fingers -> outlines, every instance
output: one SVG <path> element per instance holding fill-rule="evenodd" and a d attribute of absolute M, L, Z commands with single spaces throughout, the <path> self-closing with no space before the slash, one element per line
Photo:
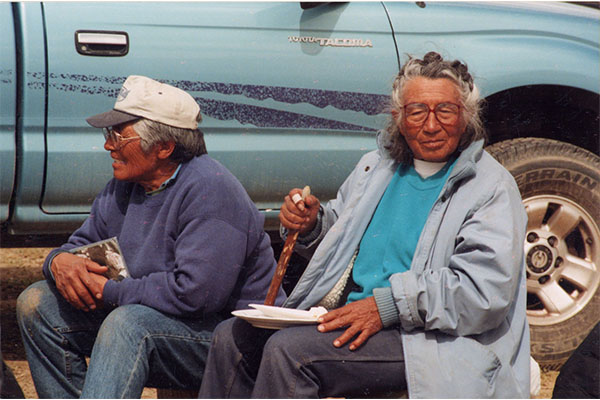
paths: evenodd
<path fill-rule="evenodd" d="M 304 223 L 308 222 L 308 212 L 305 210 L 307 209 L 301 210 L 295 202 L 291 199 L 300 192 L 296 189 L 291 191 L 289 195 L 284 198 L 284 202 L 281 207 L 279 218 L 282 225 L 286 228 L 292 230 L 300 230 Z M 301 200 L 300 203 L 304 203 Z"/>
<path fill-rule="evenodd" d="M 290 194 L 290 196 L 293 202 L 299 209 L 299 210 L 304 211 L 305 209 L 304 200 L 311 194 L 309 186 L 305 186 L 302 190 L 300 194 L 296 192 L 292 194 Z"/>
<path fill-rule="evenodd" d="M 304 201 L 303 200 L 301 195 L 297 193 L 294 193 L 291 197 L 292 202 L 295 204 L 300 211 L 305 211 Z"/>
<path fill-rule="evenodd" d="M 356 324 L 352 324 L 352 321 L 348 321 L 340 310 L 339 308 L 320 317 L 318 321 L 320 323 L 317 328 L 321 332 L 328 332 L 342 328 L 346 326 L 350 325 L 343 334 L 334 340 L 333 345 L 336 347 L 340 347 L 344 345 L 358 333 L 359 331 Z"/>
<path fill-rule="evenodd" d="M 108 280 L 105 276 L 93 273 L 89 274 L 91 283 L 87 286 L 95 296 L 96 300 L 102 300 L 102 297 L 104 286 Z"/>
<path fill-rule="evenodd" d="M 379 331 L 375 330 L 369 327 L 366 327 L 361 329 L 358 324 L 353 324 L 345 330 L 343 334 L 338 337 L 333 341 L 333 345 L 338 348 L 343 346 L 349 342 L 353 338 L 357 335 L 359 336 L 349 345 L 349 350 L 353 351 L 357 349 L 365 343 L 369 337 L 373 335 Z M 326 332 L 335 329 L 330 329 L 331 325 L 327 326 L 322 324 L 317 327 L 320 332 Z"/>
<path fill-rule="evenodd" d="M 86 311 L 96 309 L 96 303 L 93 295 L 88 289 L 88 287 L 84 284 L 82 279 L 74 279 L 69 289 L 72 293 L 74 290 L 74 294 L 71 295 L 72 301 Z M 91 282 L 87 279 L 86 282 L 88 284 Z"/>
<path fill-rule="evenodd" d="M 92 261 L 67 253 L 62 253 L 54 258 L 51 266 L 57 288 L 63 297 L 75 308 L 85 311 L 94 310 L 97 306 L 95 298 L 101 291 L 101 287 L 93 281 L 91 274 L 87 269 L 102 270 L 102 267 Z"/>
<path fill-rule="evenodd" d="M 281 225 L 290 230 L 296 230 L 303 234 L 311 231 L 315 225 L 320 205 L 319 201 L 315 196 L 309 195 L 303 202 L 302 197 L 302 190 L 293 188 L 285 198 L 280 211 L 279 218 Z"/>
<path fill-rule="evenodd" d="M 352 342 L 349 346 L 349 350 L 353 351 L 357 349 L 365 343 L 369 337 L 376 333 L 377 332 L 372 332 L 365 330 L 360 333 L 360 334 L 357 339 Z"/>
<path fill-rule="evenodd" d="M 327 332 L 344 327 L 348 325 L 348 321 L 343 317 L 343 309 L 339 308 L 331 311 L 323 315 L 318 318 L 319 325 L 318 327 L 320 332 Z"/>
<path fill-rule="evenodd" d="M 94 273 L 99 274 L 103 274 L 107 272 L 108 271 L 108 267 L 100 265 L 93 261 L 86 259 L 84 259 L 85 265 L 88 271 Z"/>
<path fill-rule="evenodd" d="M 353 327 L 349 327 L 351 328 L 346 329 L 344 333 L 333 342 L 334 347 L 341 347 L 345 345 L 349 341 L 358 334 L 358 337 L 348 346 L 349 350 L 353 351 L 360 347 L 367 339 L 375 333 L 369 330 L 364 330 L 360 331 Z"/>
<path fill-rule="evenodd" d="M 318 211 L 319 206 L 320 208 L 320 203 L 319 199 L 315 196 L 313 195 L 308 195 L 304 201 L 304 204 L 310 209 L 315 209 Z"/>
<path fill-rule="evenodd" d="M 77 309 L 85 311 L 90 311 L 86 304 L 83 303 L 79 298 L 76 293 L 72 288 L 66 286 L 58 285 L 57 284 L 57 288 L 60 293 L 71 305 Z"/>
<path fill-rule="evenodd" d="M 96 302 L 87 288 L 80 280 L 71 280 L 63 279 L 56 284 L 58 290 L 71 305 L 79 310 L 88 311 L 96 309 Z"/>
<path fill-rule="evenodd" d="M 368 338 L 383 329 L 383 327 L 373 296 L 365 299 L 354 302 L 322 315 L 318 320 L 319 324 L 317 328 L 320 332 L 327 332 L 345 327 L 347 327 L 343 334 L 334 340 L 333 345 L 336 347 L 342 347 L 357 335 L 356 339 L 350 344 L 349 349 L 353 351 L 365 343 Z"/>
<path fill-rule="evenodd" d="M 352 326 L 345 330 L 343 334 L 334 340 L 333 345 L 338 348 L 343 346 L 357 334 L 359 332 Z M 354 349 L 349 348 L 352 350 Z"/>
<path fill-rule="evenodd" d="M 316 222 L 320 207 L 320 202 L 318 198 L 313 195 L 309 195 L 304 201 L 304 203 L 309 212 L 309 224 L 313 224 L 311 226 L 311 231 L 314 226 Z"/>
<path fill-rule="evenodd" d="M 92 294 L 96 299 L 101 299 L 104 286 L 105 283 L 108 279 L 102 275 L 109 269 L 105 266 L 102 266 L 90 260 L 85 260 L 85 265 L 89 273 L 84 275 L 82 278 L 85 285 Z"/>
<path fill-rule="evenodd" d="M 320 332 L 328 332 L 348 326 L 352 324 L 352 319 L 345 316 L 344 310 L 341 308 L 329 312 L 319 317 L 318 321 L 319 323 L 318 327 L 317 327 Z"/>
<path fill-rule="evenodd" d="M 102 274 L 108 270 L 108 267 L 101 266 L 94 262 L 90 260 L 86 260 L 86 265 L 88 273 L 83 275 L 82 280 L 87 288 L 92 294 L 95 299 L 102 299 L 102 296 L 104 285 L 108 279 Z"/>

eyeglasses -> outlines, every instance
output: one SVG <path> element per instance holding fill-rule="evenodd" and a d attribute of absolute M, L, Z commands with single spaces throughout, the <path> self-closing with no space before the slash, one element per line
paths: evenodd
<path fill-rule="evenodd" d="M 459 114 L 460 106 L 453 103 L 440 103 L 432 110 L 428 105 L 421 103 L 412 103 L 404 106 L 404 116 L 409 124 L 417 126 L 423 125 L 428 118 L 431 111 L 433 111 L 436 118 L 442 125 L 453 125 L 457 123 L 459 119 Z"/>
<path fill-rule="evenodd" d="M 103 128 L 103 133 L 106 141 L 110 140 L 119 150 L 122 147 L 124 142 L 132 140 L 141 139 L 141 137 L 139 136 L 128 137 L 124 137 L 120 134 L 118 130 L 117 130 L 112 127 Z"/>

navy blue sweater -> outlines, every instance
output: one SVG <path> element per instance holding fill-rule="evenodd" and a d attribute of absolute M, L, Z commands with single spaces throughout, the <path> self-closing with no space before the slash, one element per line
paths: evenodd
<path fill-rule="evenodd" d="M 183 164 L 174 182 L 158 194 L 148 197 L 140 185 L 112 179 L 94 201 L 90 216 L 62 247 L 51 251 L 44 264 L 44 274 L 50 281 L 49 263 L 55 255 L 78 246 L 117 236 L 131 276 L 120 282 L 109 280 L 104 288 L 103 297 L 105 302 L 112 305 L 143 304 L 168 314 L 179 316 L 200 316 L 204 314 L 246 308 L 249 303 L 262 303 L 266 295 L 276 264 L 268 235 L 263 230 L 264 218 L 258 211 L 239 181 L 223 166 L 208 156 L 204 155 Z M 285 294 L 280 290 L 277 305 L 284 300 Z"/>

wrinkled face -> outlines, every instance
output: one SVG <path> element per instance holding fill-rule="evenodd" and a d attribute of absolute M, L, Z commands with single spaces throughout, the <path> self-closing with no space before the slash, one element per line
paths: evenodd
<path fill-rule="evenodd" d="M 404 111 L 398 125 L 400 131 L 413 153 L 415 158 L 426 161 L 437 162 L 447 161 L 456 150 L 466 127 L 462 114 L 462 110 L 459 92 L 455 83 L 448 79 L 431 79 L 423 77 L 417 77 L 405 83 L 403 97 Z M 410 117 L 406 109 L 413 110 L 415 105 L 425 105 L 426 107 L 420 106 L 415 109 L 428 109 L 428 115 L 422 122 L 420 117 Z M 451 112 L 457 108 L 449 105 L 459 106 L 457 118 L 452 118 Z"/>
<path fill-rule="evenodd" d="M 110 138 L 105 141 L 104 148 L 111 153 L 113 160 L 112 166 L 115 178 L 119 180 L 134 182 L 141 184 L 148 190 L 154 189 L 155 182 L 157 179 L 158 157 L 156 148 L 152 148 L 148 154 L 144 153 L 141 147 L 140 140 L 126 140 L 138 136 L 133 127 L 133 122 L 113 127 L 113 130 L 121 135 L 123 140 L 115 144 L 114 138 Z"/>

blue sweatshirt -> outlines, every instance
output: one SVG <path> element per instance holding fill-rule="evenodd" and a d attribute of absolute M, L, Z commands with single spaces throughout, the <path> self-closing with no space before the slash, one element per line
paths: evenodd
<path fill-rule="evenodd" d="M 268 235 L 263 230 L 264 218 L 258 211 L 239 181 L 223 166 L 208 156 L 203 155 L 183 164 L 173 182 L 165 190 L 148 197 L 141 185 L 112 179 L 94 201 L 90 215 L 79 229 L 75 231 L 66 244 L 52 251 L 47 258 L 43 268 L 46 279 L 53 281 L 49 269 L 52 258 L 57 254 L 82 245 L 117 236 L 131 276 L 120 282 L 109 280 L 104 287 L 103 296 L 104 302 L 114 306 L 129 304 L 142 304 L 175 316 L 200 316 L 204 314 L 243 308 L 253 302 L 263 302 L 275 270 L 276 264 Z M 277 305 L 285 299 L 284 293 L 280 290 Z"/>

